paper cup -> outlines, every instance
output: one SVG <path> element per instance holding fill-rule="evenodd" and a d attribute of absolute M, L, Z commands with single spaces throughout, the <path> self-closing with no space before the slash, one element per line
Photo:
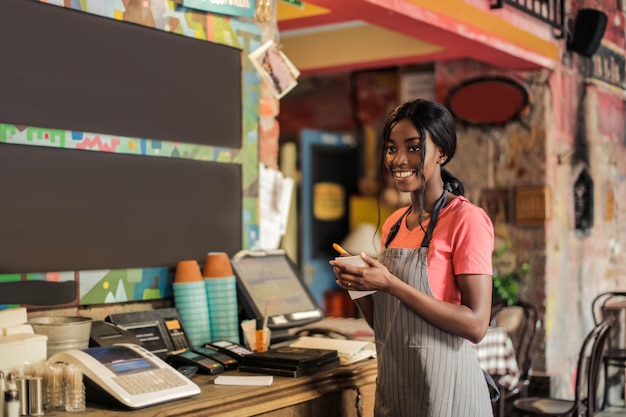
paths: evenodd
<path fill-rule="evenodd" d="M 250 350 L 257 351 L 256 336 L 256 320 L 254 319 L 242 321 L 241 325 L 246 343 Z M 269 349 L 270 345 L 271 337 L 271 331 L 268 327 L 263 328 L 263 333 L 265 345 L 265 350 Z"/>
<path fill-rule="evenodd" d="M 233 271 L 228 254 L 224 252 L 209 252 L 206 257 L 202 273 L 203 278 L 216 278 L 229 277 L 234 275 Z"/>
<path fill-rule="evenodd" d="M 178 262 L 176 269 L 174 283 L 198 282 L 202 282 L 203 277 L 202 276 L 198 262 L 194 260 L 184 260 Z"/>

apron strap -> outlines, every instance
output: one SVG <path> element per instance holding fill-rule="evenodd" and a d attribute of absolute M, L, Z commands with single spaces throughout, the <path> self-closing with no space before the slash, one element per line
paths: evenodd
<path fill-rule="evenodd" d="M 440 213 L 442 209 L 446 203 L 446 199 L 447 195 L 452 189 L 450 185 L 446 183 L 444 186 L 444 190 L 442 194 L 435 204 L 432 215 L 423 240 L 421 244 L 422 248 L 429 246 L 432 236 L 433 231 L 435 227 Z"/>
<path fill-rule="evenodd" d="M 433 231 L 435 226 L 440 212 L 445 205 L 448 192 L 452 191 L 454 187 L 449 182 L 444 185 L 444 191 L 435 204 L 431 218 L 423 240 L 420 247 L 427 247 L 429 246 Z M 386 248 L 390 244 L 397 234 L 401 225 L 401 223 L 406 216 L 411 210 L 412 206 L 409 207 L 390 229 L 384 247 Z"/>
<path fill-rule="evenodd" d="M 397 221 L 390 229 L 387 238 L 385 242 L 385 248 L 388 247 L 388 246 L 398 233 L 402 221 L 405 217 L 411 210 L 411 206 L 408 207 L 408 208 Z"/>

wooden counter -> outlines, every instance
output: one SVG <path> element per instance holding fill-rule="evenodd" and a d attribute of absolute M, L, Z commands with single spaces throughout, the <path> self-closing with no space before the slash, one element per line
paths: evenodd
<path fill-rule="evenodd" d="M 274 376 L 272 385 L 267 387 L 214 385 L 213 381 L 217 376 L 196 375 L 192 379 L 202 390 L 201 394 L 190 398 L 134 410 L 127 410 L 96 403 L 88 403 L 86 411 L 81 413 L 53 412 L 46 411 L 45 415 L 53 416 L 74 417 L 78 415 L 88 417 L 110 417 L 115 416 L 134 417 L 197 416 L 225 417 L 262 416 L 286 417 L 290 416 L 309 417 L 357 417 L 373 415 L 374 392 L 377 372 L 375 358 L 304 377 L 294 378 Z M 223 375 L 258 375 L 229 370 Z"/>

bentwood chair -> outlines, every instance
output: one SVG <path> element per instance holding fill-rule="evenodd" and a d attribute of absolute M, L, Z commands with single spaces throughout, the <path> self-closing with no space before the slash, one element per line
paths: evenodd
<path fill-rule="evenodd" d="M 604 391 L 602 408 L 608 405 L 609 399 L 609 391 L 612 385 L 610 372 L 611 368 L 618 368 L 624 376 L 624 380 L 623 384 L 626 384 L 626 347 L 618 347 L 618 342 L 615 338 L 615 332 L 619 330 L 619 326 L 614 326 L 610 336 L 608 345 L 603 356 L 604 376 Z M 604 292 L 597 295 L 592 302 L 592 312 L 594 323 L 598 323 L 605 320 L 615 312 L 626 311 L 626 291 L 619 291 L 617 290 Z M 626 331 L 623 327 L 625 322 L 621 322 L 622 331 Z M 623 394 L 626 396 L 626 387 Z M 618 372 L 617 377 L 621 379 Z M 624 401 L 626 405 L 626 397 Z M 616 309 L 611 307 L 618 307 Z"/>
<path fill-rule="evenodd" d="M 528 388 L 530 384 L 532 373 L 532 352 L 534 345 L 535 337 L 541 326 L 541 322 L 537 310 L 533 304 L 520 300 L 516 303 L 511 305 L 503 304 L 499 304 L 492 306 L 491 320 L 493 325 L 506 327 L 511 337 L 516 353 L 516 358 L 520 371 L 520 377 L 516 385 L 512 387 L 499 386 L 501 395 L 498 401 L 498 416 L 503 417 L 505 414 L 505 406 L 507 401 L 517 397 L 522 398 L 528 396 Z"/>
<path fill-rule="evenodd" d="M 517 399 L 513 403 L 513 408 L 523 415 L 563 417 L 567 416 L 576 417 L 593 417 L 597 408 L 596 399 L 603 353 L 613 319 L 608 319 L 595 326 L 585 339 L 580 350 L 575 381 L 574 400 L 559 399 L 550 397 L 530 397 Z"/>

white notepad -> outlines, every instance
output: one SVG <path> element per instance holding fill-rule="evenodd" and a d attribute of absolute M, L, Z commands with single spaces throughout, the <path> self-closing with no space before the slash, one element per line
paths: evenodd
<path fill-rule="evenodd" d="M 343 263 L 349 265 L 363 267 L 367 267 L 369 266 L 360 256 L 357 255 L 353 256 L 344 256 L 336 257 L 335 261 Z M 369 290 L 365 291 L 361 290 L 349 290 L 348 292 L 352 300 L 353 300 L 370 295 L 377 291 Z"/>

